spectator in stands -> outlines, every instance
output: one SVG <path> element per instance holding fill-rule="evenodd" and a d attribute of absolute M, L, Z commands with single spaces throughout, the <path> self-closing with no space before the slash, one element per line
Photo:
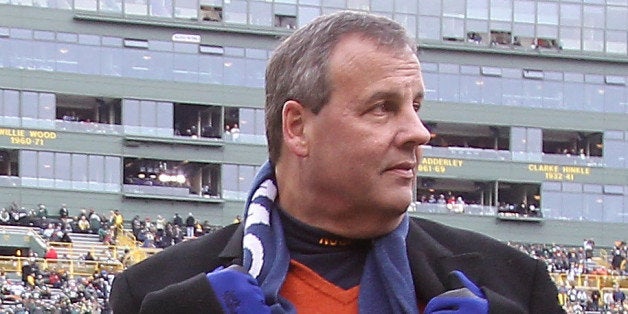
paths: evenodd
<path fill-rule="evenodd" d="M 69 216 L 69 212 L 66 206 L 66 204 L 62 204 L 59 210 L 59 215 L 60 219 L 64 219 L 68 217 Z"/>
<path fill-rule="evenodd" d="M 54 260 L 58 259 L 58 255 L 54 247 L 50 246 L 52 247 L 49 247 L 44 256 L 45 259 L 50 260 Z"/>
<path fill-rule="evenodd" d="M 90 223 L 87 218 L 86 216 L 80 216 L 78 223 L 79 232 L 82 233 L 88 233 L 90 229 Z"/>
<path fill-rule="evenodd" d="M 98 213 L 96 213 L 94 209 L 90 209 L 89 217 L 90 233 L 95 234 L 97 234 L 99 229 L 102 222 L 102 218 L 101 217 Z"/>
<path fill-rule="evenodd" d="M 343 11 L 321 17 L 291 34 L 277 49 L 270 59 L 266 74 L 266 119 L 270 160 L 262 166 L 253 183 L 246 205 L 243 223 L 230 225 L 213 234 L 184 242 L 129 268 L 115 279 L 110 300 L 114 312 L 174 313 L 229 312 L 234 300 L 249 313 L 311 312 L 332 313 L 443 313 L 454 307 L 460 313 L 562 313 L 557 301 L 557 289 L 547 273 L 545 264 L 493 239 L 472 232 L 409 216 L 405 213 L 411 202 L 421 153 L 420 146 L 431 138 L 417 114 L 424 94 L 424 86 L 415 44 L 399 24 L 387 18 L 363 13 Z M 449 297 L 458 291 L 466 296 Z M 330 287 L 324 293 L 315 287 Z M 168 275 L 154 276 L 165 269 Z"/>
<path fill-rule="evenodd" d="M 180 217 L 178 213 L 175 213 L 172 221 L 173 225 L 181 227 L 183 226 L 183 221 L 181 217 Z"/>
<path fill-rule="evenodd" d="M 187 219 L 186 217 L 186 236 L 189 237 L 193 237 L 194 235 L 195 228 L 195 223 L 196 221 L 192 213 L 191 212 L 188 215 Z"/>
<path fill-rule="evenodd" d="M 91 252 L 92 251 L 89 251 L 85 254 L 84 259 L 84 260 L 89 261 L 94 261 L 95 259 Z"/>
<path fill-rule="evenodd" d="M 131 222 L 131 224 L 132 232 L 135 238 L 137 239 L 142 228 L 142 224 L 139 215 L 136 215 Z"/>
<path fill-rule="evenodd" d="M 621 290 L 619 284 L 616 284 L 613 293 L 613 301 L 617 304 L 622 307 L 624 306 L 624 302 L 626 299 L 625 293 Z"/>

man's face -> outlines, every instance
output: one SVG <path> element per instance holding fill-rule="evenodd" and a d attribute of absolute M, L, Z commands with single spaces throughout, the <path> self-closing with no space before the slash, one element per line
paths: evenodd
<path fill-rule="evenodd" d="M 383 223 L 397 219 L 403 214 L 412 200 L 413 184 L 421 154 L 419 146 L 428 142 L 429 133 L 422 124 L 417 112 L 423 99 L 424 87 L 418 59 L 410 49 L 392 50 L 386 47 L 379 47 L 372 41 L 357 35 L 350 35 L 340 40 L 330 58 L 329 76 L 333 90 L 329 101 L 318 114 L 312 117 L 311 130 L 311 151 L 307 158 L 310 171 L 311 186 L 320 198 L 332 203 L 324 203 L 331 208 L 321 209 L 331 211 L 339 219 L 356 217 L 359 221 L 379 221 Z"/>

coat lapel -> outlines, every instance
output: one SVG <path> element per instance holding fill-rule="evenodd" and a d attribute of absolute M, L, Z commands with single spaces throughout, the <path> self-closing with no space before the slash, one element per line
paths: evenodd
<path fill-rule="evenodd" d="M 425 304 L 431 299 L 447 290 L 459 288 L 448 281 L 449 273 L 454 270 L 460 270 L 477 285 L 481 285 L 482 270 L 480 266 L 482 258 L 481 254 L 476 252 L 460 254 L 454 254 L 449 250 L 441 245 L 431 236 L 425 231 L 415 219 L 411 219 L 410 226 L 406 241 L 410 265 L 418 301 Z"/>

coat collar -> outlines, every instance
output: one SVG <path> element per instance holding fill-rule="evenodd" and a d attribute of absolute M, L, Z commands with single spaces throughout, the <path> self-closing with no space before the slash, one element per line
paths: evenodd
<path fill-rule="evenodd" d="M 474 252 L 459 254 L 455 254 L 443 246 L 422 228 L 418 219 L 411 219 L 410 223 L 410 227 L 406 241 L 410 265 L 418 301 L 421 302 L 426 302 L 447 290 L 459 288 L 456 283 L 450 282 L 449 273 L 454 270 L 460 270 L 472 281 L 478 285 L 481 285 L 482 273 L 483 268 L 481 267 L 482 257 L 478 252 Z"/>
<path fill-rule="evenodd" d="M 448 280 L 449 273 L 454 270 L 460 270 L 470 279 L 478 285 L 482 284 L 482 267 L 481 269 L 482 256 L 477 252 L 458 254 L 454 254 L 448 249 L 444 247 L 421 227 L 420 220 L 411 218 L 406 244 L 413 279 L 416 289 L 417 300 L 425 302 L 449 289 L 459 288 Z M 244 224 L 240 224 L 221 252 L 219 257 L 229 264 L 242 263 L 242 242 L 244 231 Z"/>

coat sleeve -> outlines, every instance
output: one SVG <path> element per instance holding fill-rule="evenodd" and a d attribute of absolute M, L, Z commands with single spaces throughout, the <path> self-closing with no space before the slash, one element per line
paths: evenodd
<path fill-rule="evenodd" d="M 549 276 L 547 269 L 546 264 L 540 260 L 536 260 L 536 271 L 534 275 L 534 285 L 532 288 L 532 292 L 530 310 L 531 313 L 566 313 L 559 304 L 558 299 L 558 293 L 556 285 Z"/>
<path fill-rule="evenodd" d="M 530 294 L 529 298 L 523 298 L 530 300 L 530 304 L 525 304 L 504 296 L 497 292 L 485 287 L 482 288 L 489 302 L 489 314 L 514 313 L 533 313 L 556 314 L 566 313 L 558 303 L 556 286 L 549 276 L 545 266 L 541 261 L 536 260 L 535 262 L 533 274 L 529 274 L 534 278 L 529 289 L 526 289 Z"/>
<path fill-rule="evenodd" d="M 202 273 L 183 281 L 167 286 L 160 290 L 154 291 L 146 295 L 142 302 L 140 310 L 140 314 L 181 313 L 210 313 L 223 314 L 222 308 L 204 273 Z"/>

